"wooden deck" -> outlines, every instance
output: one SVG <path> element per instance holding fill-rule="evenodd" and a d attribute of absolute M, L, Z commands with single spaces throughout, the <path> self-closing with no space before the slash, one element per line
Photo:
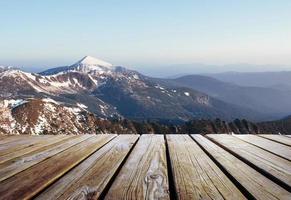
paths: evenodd
<path fill-rule="evenodd" d="M 291 137 L 278 135 L 220 135 L 119 135 L 41 136 L 0 136 L 0 199 L 45 199 L 161 199 L 291 199 Z"/>

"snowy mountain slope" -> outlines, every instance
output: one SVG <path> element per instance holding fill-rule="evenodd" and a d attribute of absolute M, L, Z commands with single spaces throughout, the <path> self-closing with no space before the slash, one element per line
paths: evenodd
<path fill-rule="evenodd" d="M 79 61 L 71 66 L 70 66 L 69 70 L 74 70 L 84 72 L 100 71 L 106 70 L 104 71 L 110 70 L 114 70 L 113 65 L 105 61 L 95 58 L 91 56 L 86 56 Z"/>
<path fill-rule="evenodd" d="M 81 131 L 82 127 L 82 123 L 80 119 L 86 117 L 81 113 L 83 108 L 75 107 L 64 107 L 52 100 L 45 99 L 41 100 L 33 100 L 26 101 L 20 100 L 0 101 L 0 127 L 1 131 L 10 134 L 43 134 L 46 132 L 54 133 L 56 130 L 61 131 L 62 129 L 67 130 L 71 130 L 67 133 L 77 134 Z M 14 101 L 18 101 L 23 103 L 16 106 L 12 106 Z M 66 123 L 62 123 L 62 121 L 66 121 Z M 85 131 L 89 131 L 90 127 Z"/>
<path fill-rule="evenodd" d="M 97 118 L 94 114 L 87 111 L 87 106 L 80 103 L 78 103 L 74 106 L 66 106 L 62 102 L 58 102 L 52 99 L 46 98 L 41 99 L 28 99 L 26 100 L 20 99 L 0 100 L 0 134 L 27 134 L 31 135 L 50 134 L 72 134 L 76 135 L 83 134 L 104 134 L 108 133 L 121 134 L 138 134 L 136 129 L 132 126 L 128 126 L 128 120 L 118 121 L 111 121 L 101 118 Z"/>
<path fill-rule="evenodd" d="M 90 77 L 90 76 L 78 73 L 60 73 L 56 75 L 46 76 L 41 76 L 37 74 L 29 73 L 24 72 L 19 70 L 8 70 L 0 74 L 0 85 L 4 89 L 0 91 L 10 90 L 11 92 L 12 86 L 15 91 L 22 91 L 23 87 L 25 87 L 39 93 L 57 94 L 64 93 L 75 93 L 81 90 L 85 89 L 89 89 L 95 86 L 97 82 Z M 13 83 L 10 87 L 6 87 L 5 82 Z"/>
<path fill-rule="evenodd" d="M 95 58 L 91 56 L 85 56 L 80 60 L 72 65 L 68 66 L 59 67 L 46 70 L 46 71 L 40 73 L 40 75 L 51 75 L 56 74 L 62 72 L 76 71 L 86 73 L 100 74 L 112 71 L 114 71 L 115 67 L 111 64 L 107 62 L 100 59 Z"/>
<path fill-rule="evenodd" d="M 111 118 L 122 117 L 141 120 L 150 119 L 165 119 L 185 121 L 194 118 L 214 118 L 218 117 L 226 120 L 230 120 L 236 118 L 262 119 L 264 116 L 249 109 L 223 102 L 207 95 L 189 88 L 165 86 L 156 82 L 151 78 L 134 71 L 122 67 L 116 66 L 101 60 L 88 56 L 70 66 L 52 69 L 39 74 L 27 73 L 19 70 L 11 69 L 6 70 L 0 73 L 0 99 L 50 98 L 69 105 L 83 104 L 90 111 L 98 116 Z"/>
<path fill-rule="evenodd" d="M 12 66 L 4 66 L 0 65 L 0 73 L 8 70 L 17 69 L 16 67 Z"/>

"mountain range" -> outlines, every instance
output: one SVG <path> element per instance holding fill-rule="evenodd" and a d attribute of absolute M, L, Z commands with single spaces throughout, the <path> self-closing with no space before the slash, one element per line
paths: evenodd
<path fill-rule="evenodd" d="M 285 91 L 291 91 L 291 71 L 279 71 L 275 72 L 270 71 L 268 72 L 234 72 L 214 73 L 206 74 L 206 76 L 209 76 L 222 81 L 225 82 L 232 83 L 243 86 L 252 86 L 259 87 L 272 88 Z"/>
<path fill-rule="evenodd" d="M 253 111 L 264 114 L 264 116 L 270 120 L 273 119 L 285 117 L 291 113 L 291 90 L 278 89 L 274 87 L 261 86 L 257 85 L 253 86 L 246 86 L 237 84 L 233 82 L 226 82 L 216 79 L 212 77 L 199 75 L 187 75 L 178 78 L 172 79 L 157 79 L 162 83 L 178 87 L 186 87 L 190 88 L 194 90 L 200 91 L 222 101 L 253 110 Z M 267 80 L 264 82 L 268 82 Z"/>
<path fill-rule="evenodd" d="M 55 131 L 67 129 L 62 126 L 63 121 L 58 121 L 58 116 L 69 116 L 65 118 L 59 118 L 70 124 L 70 131 L 82 129 L 84 133 L 94 129 L 92 124 L 96 123 L 96 116 L 100 119 L 128 119 L 140 121 L 149 120 L 156 120 L 169 121 L 177 123 L 195 119 L 212 119 L 219 118 L 228 121 L 238 118 L 245 118 L 250 120 L 259 121 L 278 118 L 290 114 L 291 96 L 288 92 L 278 90 L 274 88 L 254 87 L 247 87 L 221 81 L 210 77 L 194 75 L 170 79 L 153 78 L 121 66 L 115 66 L 102 60 L 90 56 L 86 56 L 72 65 L 53 68 L 40 73 L 28 73 L 13 67 L 0 67 L 0 99 L 2 103 L 0 114 L 1 130 L 17 130 L 16 133 L 29 132 L 33 134 L 40 134 L 43 130 L 52 131 L 50 127 L 55 127 Z"/>

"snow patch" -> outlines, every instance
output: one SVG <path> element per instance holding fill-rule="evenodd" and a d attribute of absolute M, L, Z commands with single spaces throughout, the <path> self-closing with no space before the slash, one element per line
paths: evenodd
<path fill-rule="evenodd" d="M 139 78 L 139 77 L 136 73 L 135 75 L 134 73 L 133 78 L 138 80 Z"/>
<path fill-rule="evenodd" d="M 158 85 L 154 86 L 154 87 L 161 90 L 165 90 L 166 89 Z"/>
<path fill-rule="evenodd" d="M 85 105 L 80 103 L 77 103 L 77 106 L 81 108 L 85 109 L 89 108 Z"/>
<path fill-rule="evenodd" d="M 47 123 L 47 121 L 45 117 L 41 116 L 38 118 L 38 121 L 34 128 L 34 131 L 32 131 L 33 134 L 33 132 L 37 135 L 38 135 L 42 133 L 43 133 L 45 126 Z"/>
<path fill-rule="evenodd" d="M 92 80 L 92 83 L 93 81 L 96 86 L 98 85 L 98 81 L 95 79 L 89 74 L 88 73 L 88 77 Z M 102 76 L 102 78 L 103 78 L 103 77 Z"/>
<path fill-rule="evenodd" d="M 3 101 L 3 105 L 4 107 L 8 107 L 12 108 L 12 109 L 17 107 L 23 104 L 29 102 L 27 101 L 22 99 L 18 99 L 14 100 L 15 99 L 11 99 L 9 100 L 5 100 Z"/>
<path fill-rule="evenodd" d="M 30 73 L 25 72 L 21 72 L 30 79 L 34 81 L 36 81 L 36 76 Z"/>
<path fill-rule="evenodd" d="M 104 106 L 100 104 L 99 106 L 101 111 L 103 115 L 106 115 L 105 110 L 109 108 L 106 106 Z"/>
<path fill-rule="evenodd" d="M 42 101 L 48 103 L 53 103 L 59 105 L 60 103 L 52 99 L 48 98 L 43 98 Z"/>
<path fill-rule="evenodd" d="M 190 96 L 189 92 L 184 92 L 185 96 Z"/>

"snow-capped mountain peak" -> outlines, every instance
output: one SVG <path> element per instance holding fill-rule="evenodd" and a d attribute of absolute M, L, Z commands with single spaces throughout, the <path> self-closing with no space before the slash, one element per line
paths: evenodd
<path fill-rule="evenodd" d="M 91 56 L 85 56 L 85 57 L 81 59 L 81 60 L 74 64 L 69 67 L 69 70 L 84 72 L 84 73 L 95 72 L 101 73 L 106 71 L 110 71 L 114 69 L 113 65 L 105 61 L 95 58 Z"/>
<path fill-rule="evenodd" d="M 75 63 L 69 66 L 65 66 L 54 68 L 49 69 L 38 74 L 42 75 L 46 75 L 45 76 L 58 74 L 66 72 L 76 72 L 87 73 L 93 75 L 97 75 L 105 73 L 110 73 L 115 71 L 116 67 L 113 65 L 107 62 L 100 59 L 95 58 L 91 56 L 86 56 L 82 58 L 82 59 Z"/>
<path fill-rule="evenodd" d="M 74 64 L 74 65 L 78 64 L 87 65 L 93 65 L 107 67 L 109 68 L 113 66 L 113 65 L 107 62 L 100 59 L 95 58 L 91 56 L 85 56 L 85 57 L 81 59 L 81 60 Z"/>

